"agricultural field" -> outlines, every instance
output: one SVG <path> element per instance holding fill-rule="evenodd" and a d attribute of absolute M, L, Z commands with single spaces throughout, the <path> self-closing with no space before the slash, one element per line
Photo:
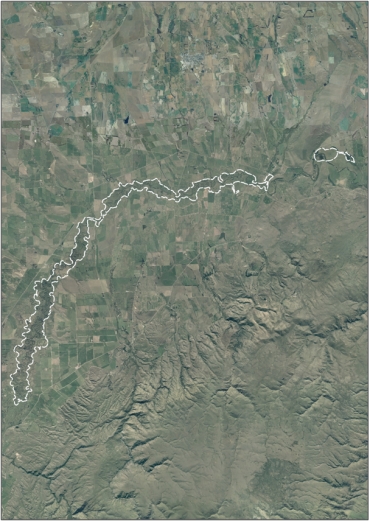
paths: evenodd
<path fill-rule="evenodd" d="M 359 2 L 2 2 L 2 519 L 368 519 L 368 305 L 368 3 Z"/>

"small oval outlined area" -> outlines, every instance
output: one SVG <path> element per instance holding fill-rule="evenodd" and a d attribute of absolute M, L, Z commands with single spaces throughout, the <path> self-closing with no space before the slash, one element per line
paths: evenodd
<path fill-rule="evenodd" d="M 331 162 L 335 160 L 339 155 L 343 155 L 348 162 L 355 163 L 355 160 L 353 156 L 346 151 L 340 151 L 335 147 L 323 148 L 325 147 L 320 147 L 314 152 L 313 157 L 313 159 L 317 162 Z M 327 159 L 326 156 L 325 152 L 330 152 L 334 157 Z"/>

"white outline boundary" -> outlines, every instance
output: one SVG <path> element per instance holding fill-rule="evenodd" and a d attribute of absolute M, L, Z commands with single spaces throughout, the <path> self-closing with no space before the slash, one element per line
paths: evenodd
<path fill-rule="evenodd" d="M 113 209 L 117 208 L 120 202 L 124 197 L 128 198 L 133 191 L 141 192 L 145 190 L 154 195 L 159 199 L 164 199 L 178 203 L 182 200 L 187 199 L 193 202 L 197 201 L 199 190 L 209 190 L 210 193 L 218 194 L 225 186 L 231 186 L 233 193 L 238 195 L 239 191 L 234 188 L 237 183 L 248 186 L 254 186 L 267 191 L 270 183 L 274 176 L 272 174 L 268 174 L 262 183 L 258 183 L 254 175 L 242 169 L 238 169 L 231 173 L 224 172 L 218 176 L 211 178 L 207 178 L 194 182 L 185 190 L 181 189 L 176 192 L 165 185 L 157 178 L 151 179 L 147 179 L 141 182 L 135 180 L 130 183 L 123 184 L 120 182 L 117 187 L 106 197 L 102 201 L 104 208 L 100 211 L 100 218 L 85 217 L 76 225 L 77 233 L 74 238 L 74 245 L 70 253 L 68 263 L 62 260 L 54 265 L 50 275 L 47 279 L 36 280 L 33 287 L 34 291 L 33 297 L 36 303 L 34 307 L 34 312 L 26 319 L 21 343 L 15 346 L 13 350 L 16 354 L 16 361 L 17 367 L 15 372 L 10 375 L 10 384 L 13 390 L 13 401 L 16 406 L 22 402 L 26 402 L 29 394 L 32 390 L 30 386 L 29 377 L 29 371 L 34 361 L 34 356 L 38 350 L 48 347 L 49 341 L 45 333 L 45 323 L 51 315 L 52 308 L 55 303 L 55 284 L 68 276 L 70 271 L 75 267 L 77 263 L 83 260 L 88 249 L 90 234 L 90 221 L 98 228 L 107 214 Z M 37 284 L 44 282 L 49 282 L 54 275 L 57 268 L 61 268 L 63 264 L 70 267 L 64 276 L 57 276 L 56 280 L 51 283 L 53 290 L 49 293 L 53 300 L 47 316 L 43 321 L 42 334 L 45 340 L 45 345 L 35 346 L 31 356 L 32 360 L 27 367 L 26 371 L 26 375 L 27 386 L 25 387 L 26 395 L 24 399 L 17 398 L 13 382 L 13 377 L 20 369 L 17 348 L 21 348 L 26 340 L 27 334 L 31 331 L 29 327 L 40 303 L 38 296 Z M 196 187 L 196 185 L 205 181 L 213 182 L 216 178 L 218 182 L 223 183 L 224 181 L 222 176 L 232 176 L 238 172 L 242 172 L 253 177 L 252 183 L 248 183 L 241 181 L 237 181 L 221 184 L 218 191 L 211 190 L 210 186 L 201 186 L 196 190 L 194 199 L 185 194 L 190 190 Z M 326 148 L 320 147 L 313 153 L 313 159 L 317 162 L 333 162 L 339 155 L 343 155 L 348 162 L 355 163 L 355 159 L 346 151 L 340 151 L 335 147 Z M 76 240 L 80 233 L 80 225 L 86 222 L 87 226 L 87 234 L 83 239 L 86 243 L 86 247 L 82 258 L 73 262 L 71 258 L 73 250 L 78 246 Z M 125 188 L 127 186 L 132 186 L 127 195 L 122 195 L 116 205 L 107 209 L 105 201 L 115 192 L 121 188 Z M 159 195 L 148 188 L 145 184 L 151 182 L 158 182 L 160 186 L 169 191 L 175 197 L 168 197 L 163 195 Z M 331 159 L 317 159 L 316 156 L 320 150 L 326 151 L 335 150 L 337 154 Z M 135 184 L 141 185 L 143 188 L 135 188 Z"/>
<path fill-rule="evenodd" d="M 117 208 L 120 202 L 124 198 L 128 198 L 133 191 L 141 192 L 145 190 L 154 195 L 159 199 L 164 199 L 178 203 L 182 200 L 187 199 L 193 202 L 197 201 L 199 190 L 209 190 L 210 193 L 218 194 L 225 186 L 231 186 L 233 193 L 238 195 L 239 191 L 234 188 L 237 183 L 248 186 L 254 186 L 267 192 L 270 182 L 274 176 L 268 173 L 262 183 L 258 183 L 256 177 L 252 174 L 241 169 L 238 169 L 231 173 L 224 172 L 218 176 L 211 178 L 205 178 L 199 181 L 194 182 L 185 190 L 180 189 L 176 192 L 165 185 L 157 178 L 123 184 L 120 182 L 117 187 L 106 197 L 102 201 L 104 208 L 101 210 L 99 218 L 85 217 L 76 225 L 77 233 L 74 238 L 74 244 L 69 255 L 69 261 L 66 262 L 62 260 L 54 264 L 50 275 L 47 279 L 43 278 L 35 281 L 33 286 L 34 292 L 33 297 L 36 303 L 32 314 L 26 319 L 21 343 L 15 346 L 13 350 L 16 354 L 16 361 L 17 367 L 14 373 L 10 374 L 10 384 L 13 390 L 13 401 L 16 406 L 22 402 L 27 402 L 28 395 L 32 392 L 29 379 L 29 372 L 34 360 L 34 355 L 40 350 L 48 347 L 49 341 L 45 333 L 45 324 L 51 314 L 52 308 L 55 303 L 55 285 L 61 280 L 67 277 L 70 271 L 75 267 L 77 263 L 83 260 L 88 249 L 90 236 L 90 223 L 93 223 L 98 228 L 107 214 L 113 209 Z M 32 360 L 28 365 L 26 371 L 26 394 L 24 399 L 17 398 L 13 382 L 13 376 L 17 374 L 21 369 L 18 358 L 19 358 L 18 348 L 22 347 L 27 338 L 27 334 L 31 331 L 30 327 L 32 318 L 36 313 L 39 305 L 37 285 L 45 281 L 49 282 L 54 275 L 57 268 L 62 268 L 63 266 L 70 266 L 67 272 L 64 276 L 57 276 L 56 280 L 51 283 L 53 289 L 49 294 L 52 298 L 52 302 L 47 317 L 43 320 L 42 331 L 42 335 L 45 340 L 45 344 L 40 346 L 35 346 L 31 356 Z M 86 222 L 87 226 L 87 234 L 83 239 L 86 243 L 86 247 L 82 257 L 73 262 L 71 258 L 73 251 L 77 246 L 77 238 L 81 232 L 80 225 Z M 127 195 L 122 195 L 115 206 L 107 208 L 105 201 L 115 192 L 121 188 L 125 188 L 127 186 L 132 186 Z M 218 182 L 222 183 L 218 191 L 211 190 L 210 186 L 201 186 L 196 190 L 194 199 L 185 194 L 190 190 L 196 187 L 196 185 L 205 181 L 213 181 L 217 179 Z M 230 183 L 224 183 L 223 176 L 231 176 L 237 173 L 238 171 L 253 177 L 252 183 L 237 180 Z M 163 195 L 159 195 L 148 188 L 145 184 L 151 182 L 158 182 L 160 186 L 169 191 L 175 197 L 168 197 Z M 142 188 L 135 188 L 137 184 L 142 186 Z"/>
<path fill-rule="evenodd" d="M 355 163 L 355 158 L 351 155 L 346 151 L 340 151 L 335 147 L 326 148 L 322 147 L 320 147 L 314 152 L 313 157 L 313 159 L 317 162 L 329 162 L 333 161 L 340 155 L 344 155 L 347 162 Z M 318 159 L 317 160 L 316 155 L 320 150 L 327 151 L 334 150 L 336 151 L 336 155 L 332 159 L 326 160 L 328 159 Z"/>

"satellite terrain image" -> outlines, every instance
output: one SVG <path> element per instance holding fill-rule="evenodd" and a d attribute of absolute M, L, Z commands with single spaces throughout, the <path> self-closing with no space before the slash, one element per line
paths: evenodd
<path fill-rule="evenodd" d="M 4 1 L 2 11 L 2 519 L 368 519 L 368 241 L 368 2 L 16 2 Z"/>

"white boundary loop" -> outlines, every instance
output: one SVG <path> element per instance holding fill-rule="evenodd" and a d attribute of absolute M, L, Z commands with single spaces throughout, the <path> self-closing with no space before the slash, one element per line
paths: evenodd
<path fill-rule="evenodd" d="M 346 161 L 353 163 L 355 163 L 355 159 L 346 151 L 339 151 L 336 147 L 332 147 L 328 148 L 320 147 L 315 151 L 313 155 L 313 159 L 318 162 L 329 162 L 333 161 L 340 155 L 344 155 Z M 315 155 L 321 151 L 329 151 L 332 150 L 336 151 L 336 156 L 331 159 L 317 159 Z"/>
<path fill-rule="evenodd" d="M 30 386 L 29 377 L 29 370 L 34 361 L 34 356 L 37 351 L 48 346 L 49 341 L 45 333 L 45 323 L 51 315 L 51 310 L 55 303 L 55 285 L 61 280 L 67 277 L 70 271 L 75 267 L 78 262 L 83 260 L 88 249 L 90 234 L 90 224 L 92 223 L 98 228 L 111 209 L 115 209 L 123 198 L 128 198 L 133 191 L 141 192 L 145 190 L 154 195 L 159 199 L 165 199 L 178 203 L 184 199 L 188 199 L 194 203 L 198 198 L 198 191 L 207 189 L 212 193 L 219 194 L 224 187 L 231 186 L 233 193 L 238 195 L 239 191 L 234 188 L 237 183 L 248 186 L 254 186 L 267 191 L 271 180 L 275 176 L 268 174 L 262 183 L 258 183 L 255 176 L 241 169 L 238 169 L 231 173 L 223 173 L 212 178 L 205 178 L 190 185 L 187 189 L 176 192 L 165 185 L 157 178 L 123 184 L 120 182 L 117 188 L 112 191 L 107 197 L 102 200 L 104 208 L 101 210 L 99 218 L 85 217 L 77 224 L 77 233 L 74 238 L 74 245 L 70 253 L 68 262 L 62 261 L 55 263 L 50 275 L 47 279 L 43 278 L 34 282 L 34 299 L 36 303 L 34 307 L 34 312 L 26 319 L 21 343 L 15 346 L 13 350 L 16 354 L 17 370 L 10 375 L 10 384 L 13 390 L 13 399 L 15 406 L 22 402 L 26 402 L 29 394 L 32 390 Z M 30 327 L 32 318 L 36 313 L 39 305 L 37 285 L 45 281 L 49 282 L 55 274 L 55 269 L 70 266 L 65 275 L 61 276 L 57 275 L 56 280 L 51 283 L 53 289 L 49 294 L 52 298 L 52 302 L 47 317 L 43 320 L 42 335 L 45 340 L 45 344 L 40 346 L 35 346 L 31 355 L 32 361 L 29 363 L 25 372 L 27 384 L 25 388 L 26 392 L 24 399 L 17 398 L 13 382 L 13 376 L 17 374 L 21 369 L 19 362 L 19 355 L 18 348 L 22 347 L 27 338 L 27 334 L 31 331 Z M 82 223 L 87 225 L 87 234 L 83 239 L 86 243 L 86 247 L 82 257 L 74 261 L 72 259 L 73 250 L 77 247 L 77 238 L 81 231 L 80 227 Z M 120 198 L 115 206 L 107 208 L 105 201 L 116 191 L 127 186 L 132 186 L 128 193 Z M 234 181 L 229 184 L 224 182 L 223 176 L 232 176 L 238 172 L 241 172 L 252 177 L 254 179 L 249 183 L 242 181 Z M 211 190 L 210 186 L 200 186 L 195 192 L 194 198 L 186 194 L 190 190 L 196 188 L 196 185 L 206 181 L 213 181 L 217 180 L 221 185 L 218 191 Z M 174 197 L 168 197 L 163 195 L 159 195 L 146 185 L 156 181 L 162 187 L 171 193 Z M 134 185 L 143 186 L 137 189 Z"/>

